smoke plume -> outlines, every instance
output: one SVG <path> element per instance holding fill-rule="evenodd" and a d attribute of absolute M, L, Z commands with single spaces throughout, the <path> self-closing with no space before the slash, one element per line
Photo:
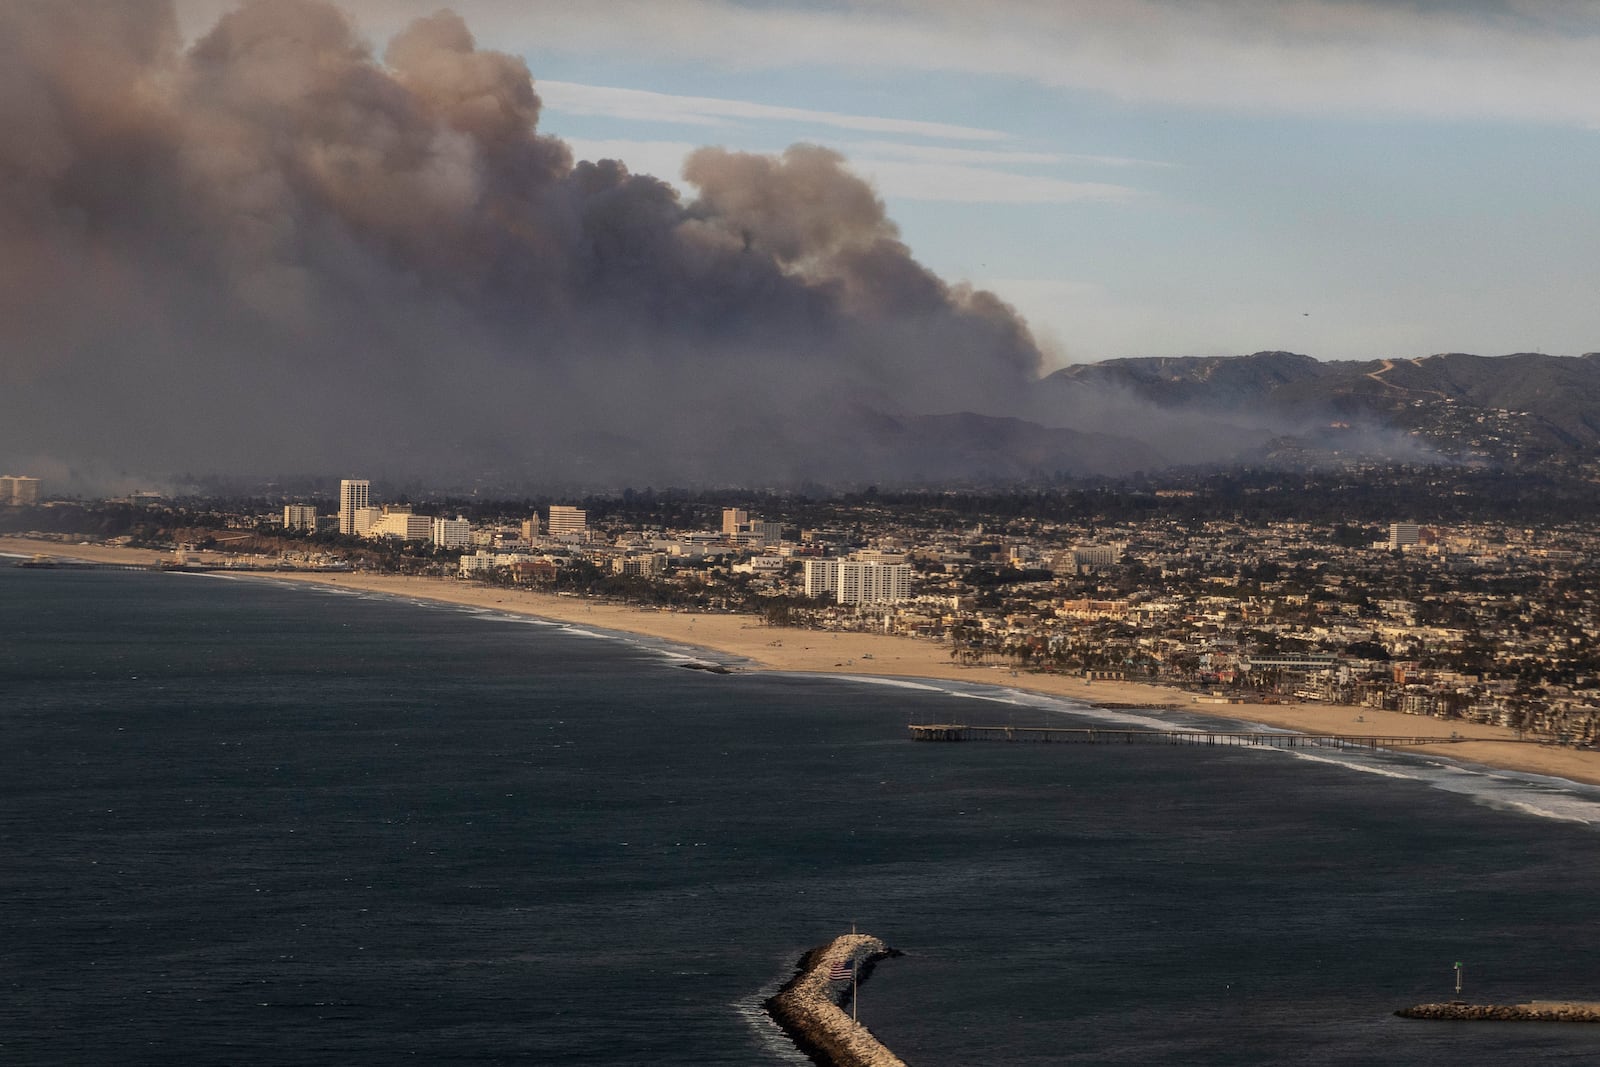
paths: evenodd
<path fill-rule="evenodd" d="M 0 456 L 159 471 L 396 473 L 464 480 L 488 471 L 526 482 L 677 484 L 894 476 L 881 421 L 964 410 L 1000 416 L 1020 410 L 1041 360 L 1025 324 L 992 294 L 944 282 L 913 259 L 875 193 L 831 151 L 804 144 L 773 158 L 705 148 L 686 167 L 693 198 L 616 160 L 575 162 L 565 143 L 538 132 L 540 98 L 522 60 L 477 47 L 464 21 L 449 11 L 412 23 L 377 57 L 342 11 L 321 0 L 252 0 L 186 47 L 169 0 L 13 0 L 0 14 Z"/>

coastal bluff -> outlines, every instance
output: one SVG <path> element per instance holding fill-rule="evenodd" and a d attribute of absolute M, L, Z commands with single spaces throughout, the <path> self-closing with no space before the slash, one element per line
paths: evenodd
<path fill-rule="evenodd" d="M 1402 1018 L 1458 1021 L 1503 1021 L 1600 1023 L 1600 1002 L 1586 1001 L 1533 1001 L 1528 1003 L 1511 1005 L 1492 1005 L 1457 1002 L 1424 1004 L 1398 1010 L 1394 1013 Z"/>
<path fill-rule="evenodd" d="M 899 955 L 883 941 L 868 934 L 846 934 L 807 952 L 799 962 L 798 973 L 765 1003 L 770 1014 L 801 1050 L 823 1067 L 906 1067 L 905 1063 L 880 1043 L 865 1027 L 857 1023 L 839 1006 L 850 991 L 850 981 L 829 981 L 829 974 L 835 965 L 851 960 L 860 983 L 878 959 Z"/>

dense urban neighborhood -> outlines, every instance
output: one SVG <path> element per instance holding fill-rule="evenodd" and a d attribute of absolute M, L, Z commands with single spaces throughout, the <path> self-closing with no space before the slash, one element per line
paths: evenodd
<path fill-rule="evenodd" d="M 1456 471 L 1367 472 L 1359 479 L 1287 486 L 1283 475 L 1000 495 L 855 493 L 825 498 L 738 494 L 734 500 L 648 491 L 570 503 L 382 500 L 369 480 L 345 479 L 339 496 L 283 504 L 170 501 L 150 494 L 114 501 L 17 501 L 3 511 L 6 532 L 171 549 L 171 567 L 356 569 L 453 576 L 463 581 L 511 584 L 681 611 L 751 614 L 774 626 L 903 634 L 943 644 L 957 662 L 1183 686 L 1219 698 L 1331 702 L 1508 726 L 1570 744 L 1591 744 L 1600 728 L 1600 612 L 1594 599 L 1600 543 L 1581 498 L 1546 491 L 1538 520 L 1506 521 L 1496 507 L 1517 507 L 1515 486 Z"/>

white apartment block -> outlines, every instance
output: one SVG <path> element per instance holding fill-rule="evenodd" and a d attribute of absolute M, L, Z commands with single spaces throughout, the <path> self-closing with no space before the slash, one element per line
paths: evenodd
<path fill-rule="evenodd" d="M 351 519 L 351 532 L 360 536 L 369 536 L 374 525 L 384 518 L 385 512 L 381 507 L 359 507 L 353 511 Z M 341 511 L 341 532 L 344 532 L 344 513 Z"/>
<path fill-rule="evenodd" d="M 807 597 L 815 598 L 830 593 L 836 593 L 838 588 L 838 569 L 842 561 L 835 559 L 809 559 L 804 562 L 804 592 Z"/>
<path fill-rule="evenodd" d="M 437 518 L 431 520 L 430 536 L 433 543 L 438 546 L 449 549 L 468 547 L 472 542 L 472 527 L 470 522 L 458 515 L 455 519 Z"/>
<path fill-rule="evenodd" d="M 667 569 L 668 557 L 663 553 L 645 553 L 633 555 L 615 557 L 611 562 L 612 572 L 619 575 L 649 577 L 664 573 Z"/>
<path fill-rule="evenodd" d="M 305 505 L 285 505 L 283 513 L 283 526 L 289 530 L 303 530 L 316 532 L 318 516 L 315 506 Z"/>
<path fill-rule="evenodd" d="M 872 561 L 846 560 L 807 560 L 805 564 L 804 583 L 806 595 L 813 597 L 834 593 L 837 603 L 859 605 L 893 603 L 911 599 L 911 566 L 905 563 L 889 564 Z"/>
<path fill-rule="evenodd" d="M 0 505 L 8 504 L 15 505 L 28 505 L 37 503 L 40 495 L 40 479 L 27 476 L 6 475 L 0 477 Z"/>
<path fill-rule="evenodd" d="M 366 535 L 372 538 L 393 537 L 408 541 L 430 541 L 433 534 L 433 519 L 426 516 L 397 511 L 382 515 L 370 525 Z"/>
<path fill-rule="evenodd" d="M 343 534 L 357 534 L 366 532 L 356 527 L 356 512 L 370 507 L 370 480 L 362 479 L 347 479 L 340 482 L 339 531 Z"/>
<path fill-rule="evenodd" d="M 548 531 L 550 536 L 556 538 L 572 535 L 581 537 L 587 533 L 587 518 L 585 510 L 573 506 L 551 505 L 549 511 Z"/>
<path fill-rule="evenodd" d="M 498 568 L 511 566 L 533 559 L 530 555 L 523 553 L 500 553 L 481 549 L 471 553 L 464 553 L 459 560 L 458 571 L 460 577 L 466 578 Z"/>

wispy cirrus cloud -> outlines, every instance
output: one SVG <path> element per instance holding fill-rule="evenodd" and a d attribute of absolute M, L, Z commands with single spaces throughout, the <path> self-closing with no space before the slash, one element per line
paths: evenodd
<path fill-rule="evenodd" d="M 724 124 L 733 121 L 786 122 L 865 132 L 919 136 L 958 141 L 1002 141 L 1007 134 L 994 130 L 936 122 L 887 117 L 858 115 L 729 99 L 672 94 L 634 89 L 545 80 L 538 81 L 537 88 L 547 110 L 645 121 L 703 126 Z"/>
<path fill-rule="evenodd" d="M 476 0 L 467 8 L 475 28 L 500 46 L 525 51 L 686 61 L 728 71 L 813 68 L 872 72 L 914 71 L 1009 78 L 1053 88 L 1095 92 L 1132 102 L 1245 112 L 1493 120 L 1600 127 L 1600 95 L 1594 91 L 1594 71 L 1600 68 L 1600 6 L 1566 0 L 1493 0 L 1455 4 L 1394 3 L 1383 0 L 1044 0 L 847 0 L 821 8 L 801 3 L 752 5 L 734 0 L 618 0 L 580 7 L 561 0 Z M 442 0 L 346 0 L 376 32 L 434 10 Z M 228 0 L 183 0 L 192 21 Z"/>
<path fill-rule="evenodd" d="M 1169 168 L 1177 165 L 1170 162 L 1094 154 L 971 148 L 883 141 L 858 141 L 835 145 L 847 154 L 902 159 L 919 162 L 970 165 L 975 164 L 1018 165 L 1083 165 L 1120 168 L 1129 167 Z"/>

